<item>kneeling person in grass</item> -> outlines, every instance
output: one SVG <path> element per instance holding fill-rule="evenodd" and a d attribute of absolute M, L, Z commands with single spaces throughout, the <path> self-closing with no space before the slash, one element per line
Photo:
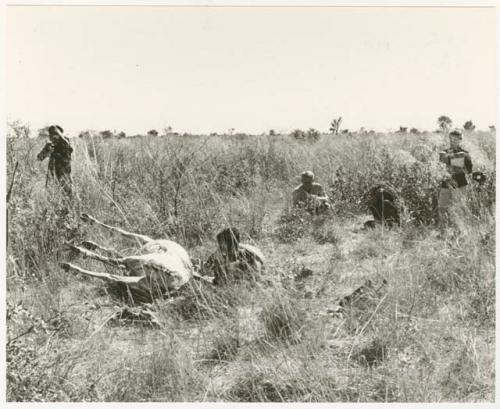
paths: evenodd
<path fill-rule="evenodd" d="M 261 251 L 252 245 L 240 243 L 240 232 L 235 228 L 226 228 L 217 234 L 218 250 L 210 256 L 203 265 L 203 273 L 213 276 L 215 285 L 220 285 L 230 281 L 244 279 L 254 279 L 256 273 L 258 273 L 263 269 L 265 260 Z"/>
<path fill-rule="evenodd" d="M 310 171 L 306 171 L 301 174 L 301 184 L 294 189 L 292 196 L 293 207 L 305 208 L 309 213 L 316 214 L 324 213 L 331 208 L 330 202 L 321 185 L 314 182 L 314 174 Z"/>
<path fill-rule="evenodd" d="M 366 221 L 364 227 L 367 228 L 373 228 L 377 225 L 386 225 L 390 227 L 399 225 L 400 221 L 399 197 L 395 189 L 390 186 L 386 183 L 380 182 L 370 189 L 364 196 L 364 200 L 372 214 L 375 220 Z"/>

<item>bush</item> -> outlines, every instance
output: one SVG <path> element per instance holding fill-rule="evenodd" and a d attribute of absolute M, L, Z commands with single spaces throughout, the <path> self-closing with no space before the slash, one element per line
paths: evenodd
<path fill-rule="evenodd" d="M 96 400 L 95 392 L 91 385 L 84 384 L 79 387 L 67 381 L 69 375 L 74 371 L 82 356 L 88 351 L 84 347 L 79 352 L 73 353 L 65 349 L 55 348 L 48 341 L 52 338 L 56 341 L 61 335 L 59 325 L 52 321 L 34 316 L 19 302 L 17 305 L 7 305 L 7 318 L 8 330 L 6 346 L 7 380 L 7 401 L 22 402 L 36 401 L 40 402 L 51 401 Z M 22 324 L 22 332 L 14 334 L 12 330 L 13 323 Z"/>
<path fill-rule="evenodd" d="M 305 131 L 298 129 L 293 130 L 290 135 L 293 138 L 299 141 L 311 142 L 315 142 L 319 140 L 320 136 L 320 132 L 312 128 L 308 129 L 310 130 Z"/>

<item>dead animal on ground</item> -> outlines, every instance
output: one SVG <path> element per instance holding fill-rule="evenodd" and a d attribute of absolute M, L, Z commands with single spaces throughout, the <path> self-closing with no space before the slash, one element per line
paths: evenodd
<path fill-rule="evenodd" d="M 383 224 L 389 227 L 396 225 L 399 225 L 400 217 L 398 206 L 398 196 L 394 189 L 385 184 L 378 184 L 369 190 L 364 196 L 364 200 L 375 219 L 368 221 L 364 224 L 364 228 L 373 228 L 377 225 Z"/>
<path fill-rule="evenodd" d="M 196 273 L 186 250 L 176 242 L 162 239 L 156 240 L 144 235 L 128 232 L 117 227 L 110 226 L 86 214 L 81 215 L 82 220 L 98 225 L 129 238 L 138 240 L 142 245 L 139 251 L 141 255 L 131 256 L 121 256 L 116 250 L 103 247 L 91 241 L 85 241 L 79 246 L 67 244 L 70 248 L 86 257 L 94 259 L 123 270 L 123 275 L 105 273 L 86 270 L 70 263 L 62 263 L 61 266 L 67 271 L 71 270 L 87 276 L 103 279 L 120 287 L 125 287 L 132 297 L 143 300 L 153 299 L 178 290 L 187 283 L 193 277 L 212 282 L 210 278 L 200 276 Z M 106 256 L 93 252 L 96 250 L 108 255 Z"/>

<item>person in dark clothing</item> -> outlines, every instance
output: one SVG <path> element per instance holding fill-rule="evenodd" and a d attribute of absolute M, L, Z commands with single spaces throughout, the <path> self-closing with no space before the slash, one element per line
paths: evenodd
<path fill-rule="evenodd" d="M 446 164 L 451 177 L 450 180 L 444 182 L 451 183 L 451 187 L 460 188 L 467 186 L 468 183 L 466 175 L 472 173 L 472 161 L 468 152 L 461 147 L 462 138 L 462 134 L 460 130 L 454 130 L 449 134 L 450 142 L 450 147 L 441 152 L 440 153 L 440 161 Z"/>
<path fill-rule="evenodd" d="M 397 204 L 398 202 L 398 196 L 396 192 L 387 185 L 383 183 L 380 183 L 371 188 L 365 195 L 365 200 L 374 218 L 374 220 L 365 223 L 365 228 L 371 228 L 376 226 L 374 225 L 385 223 L 389 228 L 395 225 L 399 225 L 400 219 L 399 209 Z"/>
<path fill-rule="evenodd" d="M 440 153 L 440 161 L 446 164 L 449 175 L 449 177 L 442 181 L 438 198 L 438 213 L 439 223 L 442 228 L 447 221 L 450 207 L 454 204 L 462 202 L 465 198 L 466 188 L 468 184 L 466 174 L 471 174 L 473 165 L 470 154 L 466 150 L 461 147 L 462 137 L 462 132 L 459 130 L 454 130 L 449 135 L 450 147 Z"/>
<path fill-rule="evenodd" d="M 56 179 L 65 192 L 68 196 L 72 196 L 71 160 L 71 157 L 73 150 L 68 139 L 63 134 L 63 130 L 59 125 L 49 126 L 49 141 L 37 156 L 38 161 L 42 161 L 46 158 L 49 157 L 47 181 Z"/>
<path fill-rule="evenodd" d="M 220 285 L 230 281 L 242 279 L 255 279 L 252 273 L 258 273 L 263 269 L 265 260 L 261 251 L 252 245 L 240 243 L 240 232 L 235 228 L 226 228 L 217 234 L 218 250 L 210 256 L 203 265 L 203 273 L 213 276 L 215 285 Z"/>

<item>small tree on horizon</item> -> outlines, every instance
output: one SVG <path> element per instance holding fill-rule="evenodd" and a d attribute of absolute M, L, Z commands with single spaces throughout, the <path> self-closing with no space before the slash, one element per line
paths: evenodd
<path fill-rule="evenodd" d="M 167 135 L 172 134 L 173 129 L 172 126 L 168 126 L 164 128 L 164 132 L 165 136 L 169 136 Z"/>
<path fill-rule="evenodd" d="M 104 130 L 99 133 L 102 138 L 105 139 L 114 137 L 114 133 L 110 130 Z"/>
<path fill-rule="evenodd" d="M 329 130 L 332 134 L 338 134 L 339 132 L 340 126 L 342 121 L 342 117 L 340 115 L 338 118 L 334 118 L 331 122 Z"/>
<path fill-rule="evenodd" d="M 321 133 L 317 130 L 313 128 L 310 128 L 306 131 L 299 129 L 294 129 L 290 134 L 290 136 L 297 140 L 304 141 L 312 142 L 316 142 L 319 138 Z"/>
<path fill-rule="evenodd" d="M 153 129 L 149 131 L 148 131 L 147 135 L 150 136 L 158 136 L 158 134 L 159 134 L 157 130 Z"/>
<path fill-rule="evenodd" d="M 84 130 L 86 131 L 82 131 L 78 134 L 78 138 L 92 138 L 96 136 L 97 136 L 98 133 L 96 131 L 90 130 Z"/>
<path fill-rule="evenodd" d="M 306 134 L 303 130 L 299 129 L 294 129 L 289 135 L 295 139 L 300 140 L 305 140 L 306 138 Z"/>
<path fill-rule="evenodd" d="M 441 132 L 447 133 L 452 126 L 453 122 L 452 121 L 448 116 L 444 115 L 442 115 L 437 120 L 439 128 L 443 131 Z"/>
<path fill-rule="evenodd" d="M 317 130 L 313 128 L 309 128 L 309 129 L 307 132 L 307 138 L 312 141 L 314 141 L 318 140 L 320 136 L 320 132 Z"/>
<path fill-rule="evenodd" d="M 472 132 L 476 127 L 475 126 L 472 121 L 473 120 L 469 120 L 464 123 L 463 128 L 464 130 Z"/>

